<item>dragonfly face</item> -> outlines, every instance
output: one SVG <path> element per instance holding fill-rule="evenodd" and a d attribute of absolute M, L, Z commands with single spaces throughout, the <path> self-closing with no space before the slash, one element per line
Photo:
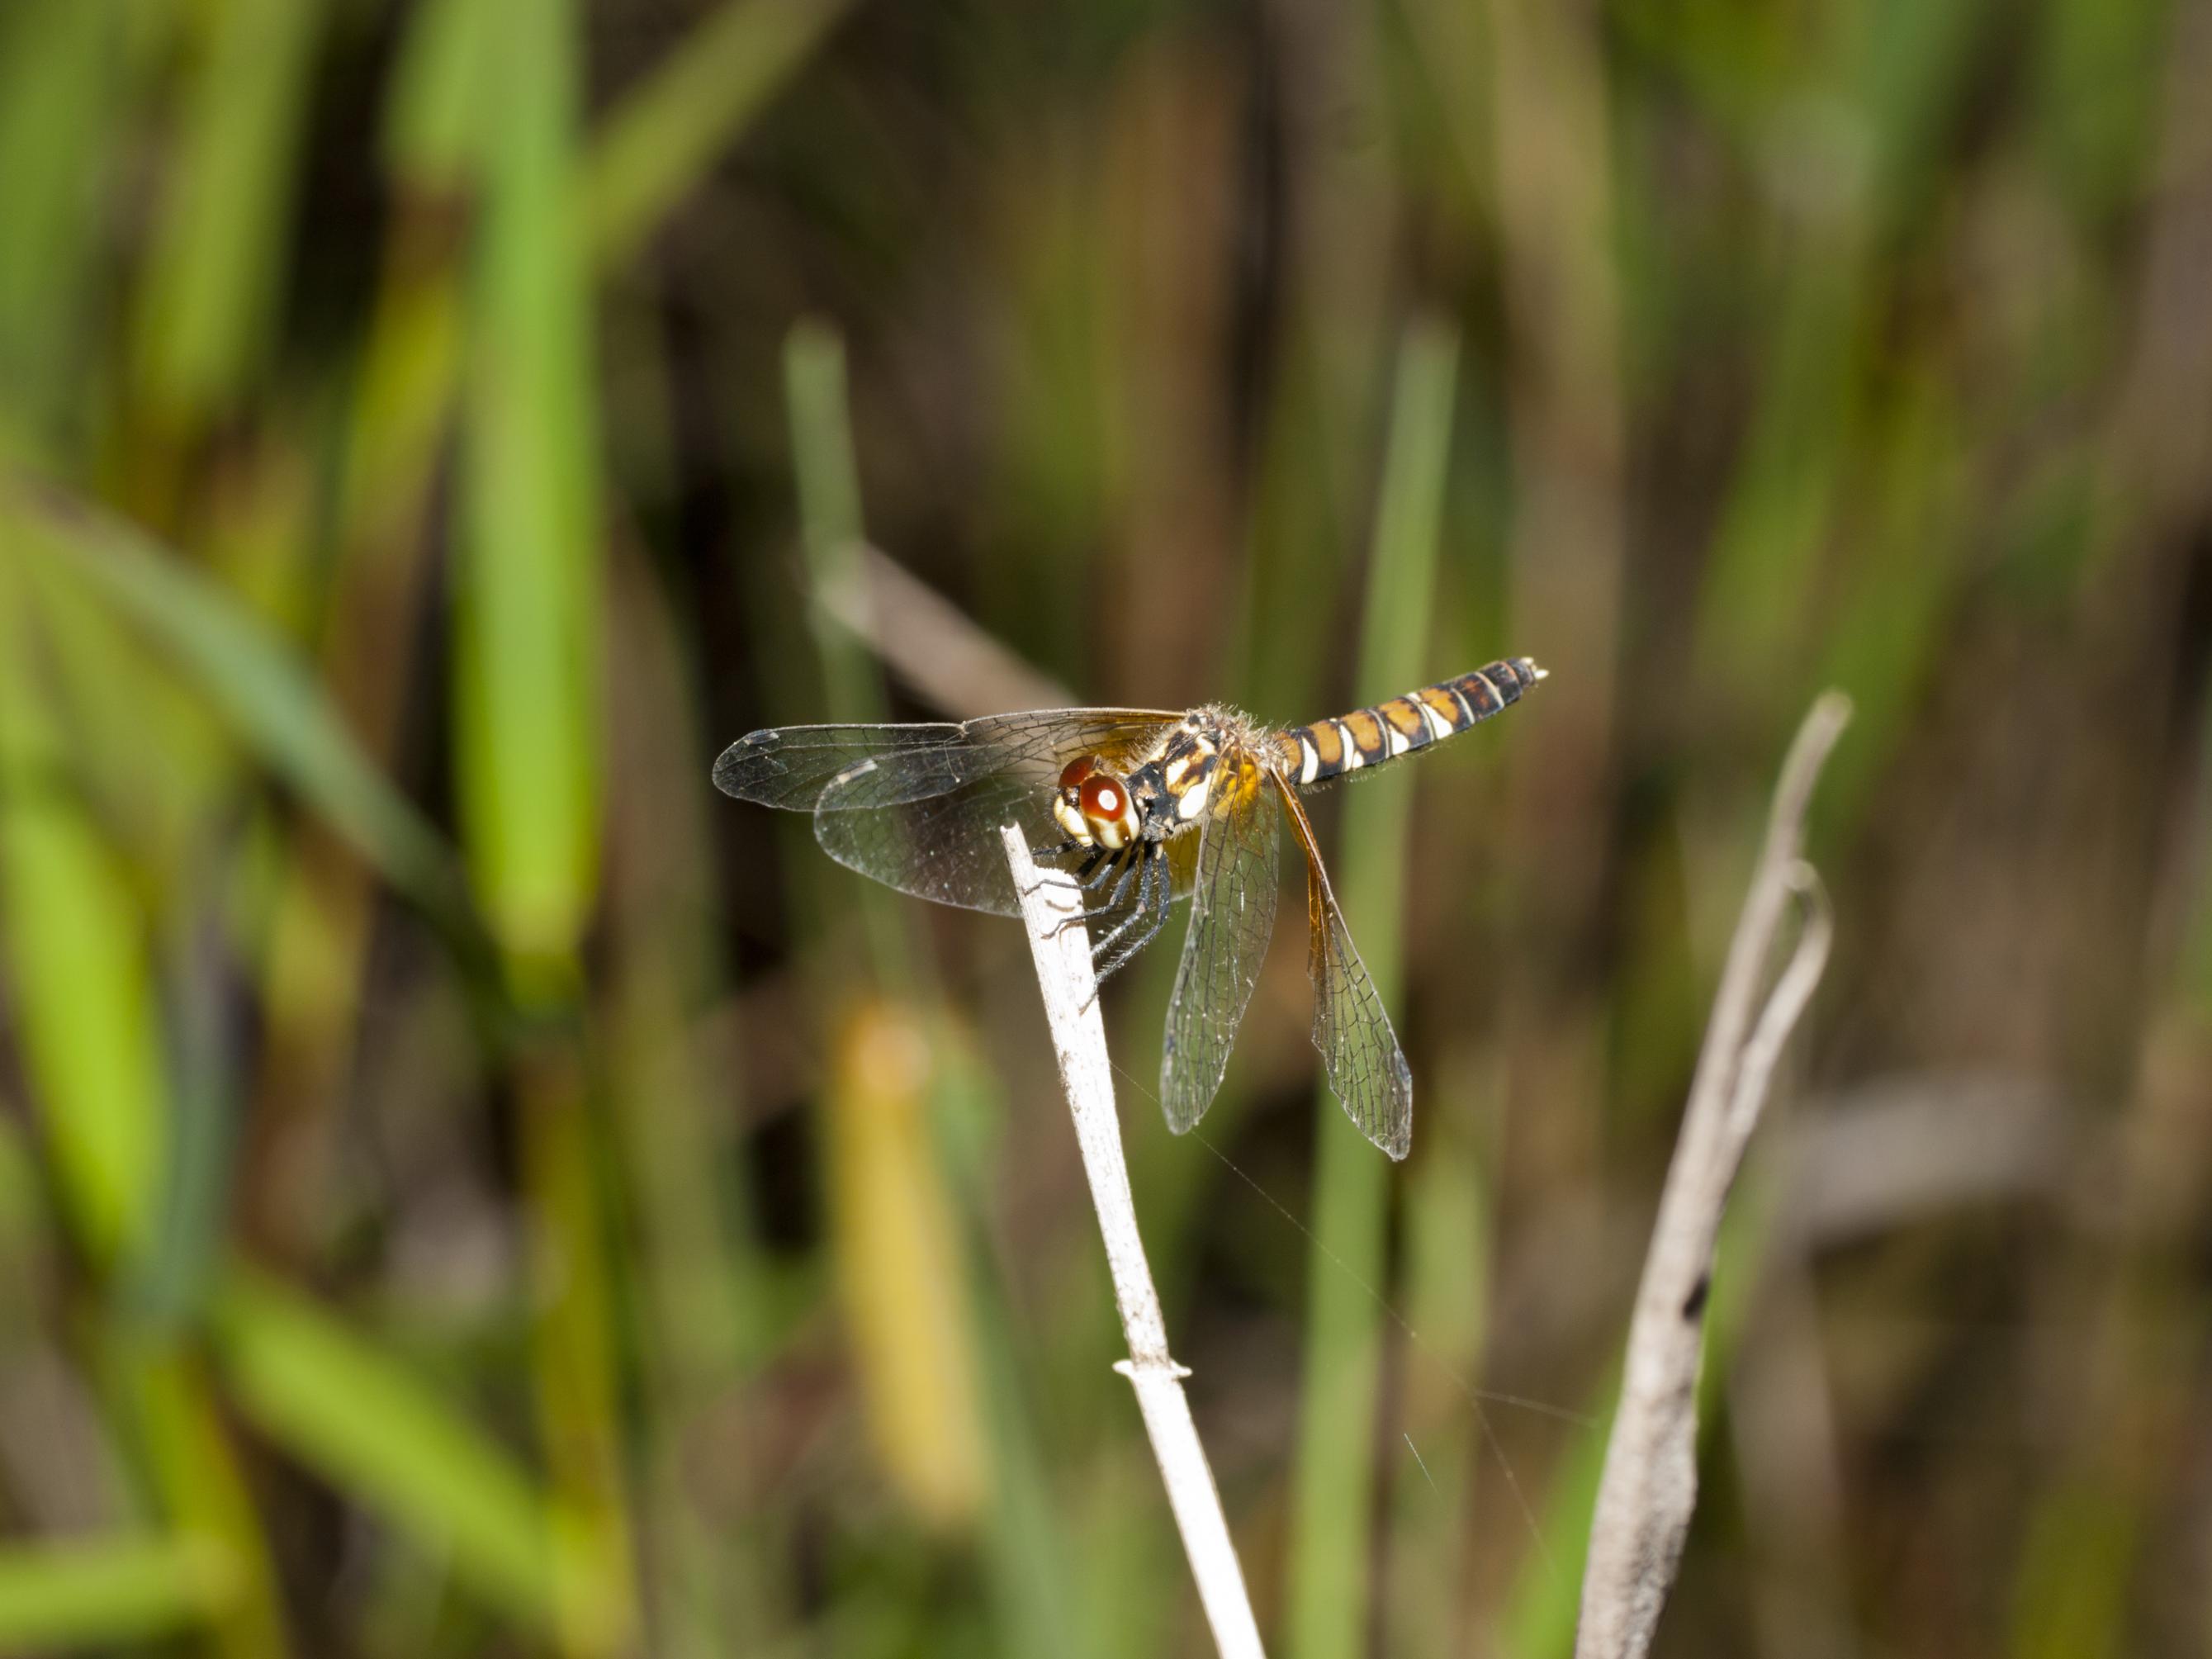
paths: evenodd
<path fill-rule="evenodd" d="M 1188 1130 L 1213 1099 L 1272 933 L 1277 895 L 1279 830 L 1286 818 L 1305 857 L 1316 1010 L 1313 1031 L 1333 1088 L 1361 1131 L 1395 1158 L 1410 1147 L 1411 1079 L 1404 1056 L 1334 899 L 1300 794 L 1449 738 L 1512 704 L 1545 677 L 1531 660 L 1519 657 L 1333 719 L 1290 729 L 1269 729 L 1223 707 L 1183 712 L 1079 708 L 1000 715 L 954 725 L 798 726 L 756 732 L 726 749 L 714 769 L 717 786 L 735 798 L 812 813 L 817 840 L 836 860 L 918 897 L 1011 915 L 1020 911 L 1000 842 L 1001 826 L 1019 825 L 1040 861 L 1066 867 L 1079 884 L 1101 980 L 1127 962 L 1163 929 L 1173 902 L 1189 896 L 1192 919 L 1169 1010 L 1160 1096 L 1171 1130 Z"/>
<path fill-rule="evenodd" d="M 1115 770 L 1109 757 L 1086 754 L 1070 762 L 1061 771 L 1053 816 L 1076 848 L 1117 853 L 1167 841 L 1197 826 L 1207 805 L 1224 743 L 1240 749 L 1256 747 L 1259 736 L 1247 720 L 1225 708 L 1205 708 L 1184 717 L 1155 756 L 1125 773 Z"/>

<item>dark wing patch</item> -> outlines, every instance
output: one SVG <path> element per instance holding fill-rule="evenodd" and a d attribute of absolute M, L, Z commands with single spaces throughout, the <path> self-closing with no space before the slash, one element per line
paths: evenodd
<path fill-rule="evenodd" d="M 1170 1132 L 1182 1134 L 1198 1121 L 1218 1093 L 1235 1038 L 1259 975 L 1273 930 L 1277 903 L 1279 810 L 1277 788 L 1250 759 L 1224 755 L 1218 765 L 1199 840 L 1190 922 L 1168 1012 L 1161 1078 L 1161 1101 Z M 1223 790 L 1233 774 L 1240 781 L 1224 799 Z"/>
<path fill-rule="evenodd" d="M 1356 950 L 1328 884 L 1312 827 L 1293 788 L 1278 781 L 1292 827 L 1307 856 L 1309 870 L 1310 967 L 1316 996 L 1312 1038 L 1321 1054 L 1332 1091 L 1359 1130 L 1394 1159 L 1403 1159 L 1410 1149 L 1412 1091 L 1410 1070 L 1376 989 Z"/>

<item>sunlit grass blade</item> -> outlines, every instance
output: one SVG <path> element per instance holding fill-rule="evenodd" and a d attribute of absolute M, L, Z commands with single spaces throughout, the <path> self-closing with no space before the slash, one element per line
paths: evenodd
<path fill-rule="evenodd" d="M 298 658 L 204 576 L 120 520 L 15 474 L 0 479 L 0 513 L 14 512 L 25 538 L 46 554 L 55 569 L 84 583 L 169 656 L 265 764 L 361 850 L 397 888 L 444 921 L 459 921 L 461 900 L 445 845 L 418 813 L 367 760 Z"/>
<path fill-rule="evenodd" d="M 1287 1650 L 1299 1659 L 1346 1659 L 1363 1651 L 1370 1601 L 1370 1534 L 1375 1517 L 1373 1444 L 1382 1353 L 1381 1313 L 1368 1287 L 1382 1284 L 1391 1164 L 1346 1123 L 1341 1107 L 1324 1085 L 1317 1099 L 1317 1161 L 1288 1582 L 1290 1601 Z M 1376 701 L 1434 678 L 1426 659 L 1455 393 L 1457 340 L 1438 326 L 1413 329 L 1401 351 L 1366 594 L 1358 664 L 1359 697 Z M 1394 1017 L 1401 1016 L 1412 795 L 1405 786 L 1350 791 L 1334 884 L 1370 975 Z M 1416 1084 L 1416 1146 L 1422 1115 L 1445 1105 Z"/>
<path fill-rule="evenodd" d="M 498 8 L 497 50 L 478 62 L 480 217 L 471 250 L 462 393 L 459 551 L 455 563 L 454 762 L 471 877 L 492 922 L 515 999 L 547 1021 L 539 1038 L 514 1059 L 536 1307 L 531 1335 L 532 1382 L 551 1486 L 577 1528 L 579 1558 L 556 1585 L 559 1644 L 571 1655 L 610 1652 L 636 1641 L 637 1615 L 616 1316 L 616 1276 L 582 1027 L 580 941 L 599 906 L 605 802 L 603 612 L 607 596 L 595 398 L 593 312 L 573 189 L 580 153 L 580 9 L 568 0 L 519 0 Z"/>
<path fill-rule="evenodd" d="M 601 695 L 599 497 L 592 396 L 592 313 L 568 191 L 576 143 L 574 11 L 560 0 L 538 0 L 508 9 L 511 31 L 481 86 L 497 112 L 479 127 L 484 143 L 483 219 L 471 278 L 464 402 L 461 546 L 456 565 L 456 767 L 471 877 L 525 994 L 557 990 L 592 903 L 599 866 Z"/>
<path fill-rule="evenodd" d="M 239 1577 L 231 1559 L 220 1547 L 201 1537 L 110 1536 L 0 1548 L 0 1651 L 42 1651 L 143 1641 L 190 1629 L 235 1595 Z"/>
<path fill-rule="evenodd" d="M 850 3 L 850 0 L 725 0 L 720 9 L 671 51 L 664 63 L 624 96 L 608 115 L 584 174 L 585 206 L 592 253 L 602 265 L 617 265 L 631 257 L 653 226 L 696 185 L 729 142 L 789 80 Z"/>
<path fill-rule="evenodd" d="M 431 1387 L 376 1343 L 300 1294 L 264 1276 L 241 1270 L 232 1274 L 216 1299 L 213 1320 L 217 1353 L 232 1398 L 260 1431 L 348 1498 L 380 1514 L 431 1552 L 450 1551 L 455 1573 L 494 1605 L 543 1631 L 555 1626 L 556 1599 L 603 1602 L 607 1587 L 590 1576 L 588 1560 L 568 1549 L 559 1516 L 514 1458 Z"/>
<path fill-rule="evenodd" d="M 216 1397 L 202 1355 L 138 1330 L 109 1326 L 108 1392 L 125 1411 L 152 1496 L 173 1534 L 202 1540 L 225 1560 L 231 1593 L 205 1610 L 209 1648 L 222 1659 L 278 1659 L 289 1650 L 286 1625 L 262 1515 L 246 1474 L 233 1419 Z"/>
<path fill-rule="evenodd" d="M 23 531 L 0 499 L 0 946 L 7 963 L 11 1019 L 46 1139 L 74 1227 L 92 1258 L 106 1266 L 145 1238 L 164 1161 L 167 1120 L 161 1036 L 150 987 L 145 921 L 124 872 L 87 811 L 37 676 L 41 663 L 34 596 L 14 554 Z"/>

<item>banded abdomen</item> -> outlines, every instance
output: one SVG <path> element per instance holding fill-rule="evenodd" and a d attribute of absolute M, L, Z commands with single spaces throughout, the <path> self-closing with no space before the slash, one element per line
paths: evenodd
<path fill-rule="evenodd" d="M 1290 730 L 1285 733 L 1293 751 L 1285 757 L 1298 784 L 1314 784 L 1387 761 L 1465 730 L 1511 704 L 1546 675 L 1528 658 L 1513 658 L 1346 714 Z"/>

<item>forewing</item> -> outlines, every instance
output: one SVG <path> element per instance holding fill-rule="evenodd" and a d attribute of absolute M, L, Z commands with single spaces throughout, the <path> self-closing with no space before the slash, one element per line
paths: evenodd
<path fill-rule="evenodd" d="M 939 778 L 939 790 L 956 785 L 965 729 L 956 723 L 902 725 L 817 725 L 755 731 L 729 745 L 715 761 L 712 780 L 721 792 L 739 799 L 789 810 L 812 811 L 830 782 L 851 769 L 871 762 L 898 770 L 921 785 Z"/>
<path fill-rule="evenodd" d="M 716 760 L 713 775 L 717 788 L 737 799 L 799 811 L 822 809 L 833 783 L 840 786 L 834 810 L 855 810 L 928 798 L 1006 771 L 1026 771 L 1056 782 L 1059 768 L 1078 755 L 1097 753 L 1116 757 L 1140 750 L 1182 716 L 1167 711 L 1073 708 L 1032 711 L 979 718 L 967 722 L 898 725 L 836 724 L 758 730 L 729 745 Z"/>
<path fill-rule="evenodd" d="M 1056 844 L 1065 837 L 1050 812 L 1055 780 L 1011 769 L 986 775 L 952 789 L 917 799 L 871 804 L 867 810 L 844 810 L 840 799 L 848 790 L 865 791 L 870 781 L 866 775 L 832 784 L 813 817 L 816 840 L 834 860 L 905 893 L 945 904 L 1012 916 L 1020 912 L 999 831 L 1005 824 L 1018 823 L 1032 848 Z"/>
<path fill-rule="evenodd" d="M 739 799 L 814 813 L 817 840 L 835 860 L 901 890 L 936 902 L 1011 915 L 1019 913 L 998 835 L 1004 824 L 1018 823 L 1034 847 L 1052 845 L 1063 838 L 1050 811 L 1060 769 L 1076 755 L 1099 754 L 1117 765 L 1148 749 L 1181 715 L 1163 711 L 1066 709 L 991 716 L 960 724 L 797 726 L 754 732 L 726 750 L 714 769 L 717 787 Z"/>
<path fill-rule="evenodd" d="M 1193 912 L 1168 1012 L 1160 1097 L 1170 1132 L 1182 1133 L 1197 1123 L 1218 1092 L 1239 1024 L 1253 993 L 1272 933 L 1276 911 L 1279 812 L 1277 791 L 1254 763 L 1223 756 L 1209 792 L 1209 811 L 1201 825 L 1192 892 Z"/>
<path fill-rule="evenodd" d="M 1403 1159 L 1410 1149 L 1412 1091 L 1410 1070 L 1379 995 L 1350 937 L 1328 879 L 1312 828 L 1294 790 L 1280 787 L 1294 830 L 1306 854 L 1309 872 L 1310 965 L 1316 997 L 1312 1037 L 1322 1055 L 1331 1089 L 1360 1131 L 1394 1159 Z"/>

